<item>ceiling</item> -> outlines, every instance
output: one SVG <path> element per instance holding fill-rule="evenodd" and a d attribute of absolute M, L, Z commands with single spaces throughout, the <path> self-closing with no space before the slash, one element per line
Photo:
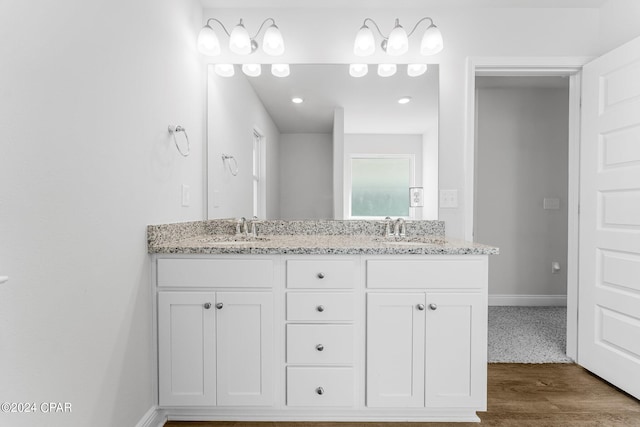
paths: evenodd
<path fill-rule="evenodd" d="M 262 76 L 255 78 L 247 78 L 277 126 L 281 133 L 332 133 L 335 107 L 345 108 L 345 133 L 421 134 L 436 126 L 438 118 L 438 65 L 430 65 L 426 73 L 418 77 L 407 77 L 405 65 L 398 65 L 398 71 L 394 76 L 383 78 L 378 76 L 374 67 L 370 67 L 369 74 L 360 78 L 350 77 L 347 64 L 293 64 L 291 68 L 291 75 L 286 78 L 273 77 L 268 69 L 263 69 Z M 404 96 L 411 96 L 413 101 L 403 106 L 396 101 Z M 300 104 L 293 104 L 290 99 L 295 96 L 303 98 L 304 102 Z"/>
<path fill-rule="evenodd" d="M 427 7 L 440 8 L 457 8 L 461 7 L 478 8 L 599 8 L 609 0 L 392 0 L 350 0 L 346 2 L 342 0 L 201 0 L 202 5 L 206 8 L 351 8 L 423 8 Z"/>

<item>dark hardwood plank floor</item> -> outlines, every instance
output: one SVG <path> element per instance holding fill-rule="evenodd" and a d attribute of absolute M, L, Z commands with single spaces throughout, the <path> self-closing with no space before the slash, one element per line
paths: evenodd
<path fill-rule="evenodd" d="M 167 422 L 164 427 L 391 427 L 403 424 L 408 427 L 472 427 L 477 425 L 499 427 L 640 427 L 640 402 L 593 375 L 579 366 L 570 364 L 490 364 L 488 370 L 488 411 L 480 414 L 481 424 L 473 423 L 335 423 L 331 422 L 309 423 L 265 422 Z"/>

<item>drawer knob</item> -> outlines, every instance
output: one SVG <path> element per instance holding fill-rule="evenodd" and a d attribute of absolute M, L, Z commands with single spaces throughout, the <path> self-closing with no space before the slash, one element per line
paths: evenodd
<path fill-rule="evenodd" d="M 318 344 L 316 347 L 316 350 L 320 352 L 322 352 L 324 350 L 324 346 L 322 344 Z"/>
<path fill-rule="evenodd" d="M 325 274 L 323 272 L 319 272 L 317 275 L 318 278 L 321 279 L 325 278 Z"/>
<path fill-rule="evenodd" d="M 320 305 L 316 307 L 316 310 L 319 312 L 323 312 L 325 309 L 323 305 Z"/>
<path fill-rule="evenodd" d="M 315 388 L 317 389 L 315 390 L 318 395 L 323 395 L 325 391 L 324 391 L 323 387 L 317 387 L 319 388 Z"/>
<path fill-rule="evenodd" d="M 203 307 L 205 308 L 203 309 L 210 309 L 211 307 L 211 303 L 207 302 L 208 303 L 204 303 Z"/>
<path fill-rule="evenodd" d="M 417 305 L 417 309 L 421 311 L 423 311 L 425 308 L 424 304 L 420 304 L 422 303 L 418 304 Z"/>
<path fill-rule="evenodd" d="M 433 303 L 429 304 L 429 306 L 430 311 L 431 310 L 435 310 L 433 311 L 437 310 L 438 306 L 436 305 L 438 304 Z"/>
<path fill-rule="evenodd" d="M 216 306 L 217 309 L 222 309 L 223 307 L 223 303 L 217 303 Z"/>

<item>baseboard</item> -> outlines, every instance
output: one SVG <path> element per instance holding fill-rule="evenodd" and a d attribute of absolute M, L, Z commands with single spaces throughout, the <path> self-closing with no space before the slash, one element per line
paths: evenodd
<path fill-rule="evenodd" d="M 161 427 L 165 424 L 167 420 L 167 416 L 164 410 L 162 410 L 156 406 L 152 406 L 136 425 L 135 427 Z"/>
<path fill-rule="evenodd" d="M 567 306 L 567 295 L 504 295 L 490 294 L 488 297 L 489 306 Z"/>

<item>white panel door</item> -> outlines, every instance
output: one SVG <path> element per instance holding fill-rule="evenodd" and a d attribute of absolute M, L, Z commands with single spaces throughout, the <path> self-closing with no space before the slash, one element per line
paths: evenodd
<path fill-rule="evenodd" d="M 583 70 L 580 201 L 581 207 L 580 228 L 579 323 L 578 364 L 640 399 L 640 37 L 610 52 L 586 65 Z"/>
<path fill-rule="evenodd" d="M 427 407 L 456 407 L 465 406 L 476 407 L 480 410 L 485 410 L 487 368 L 486 351 L 487 329 L 487 305 L 481 293 L 427 293 L 426 330 L 426 342 L 425 403 Z"/>
<path fill-rule="evenodd" d="M 158 297 L 158 336 L 159 358 L 159 405 L 164 406 L 216 405 L 215 353 L 215 295 L 211 292 L 159 292 Z"/>
<path fill-rule="evenodd" d="M 425 301 L 425 293 L 396 294 L 386 293 L 369 293 L 367 297 L 367 349 L 366 356 L 367 362 L 366 401 L 368 407 L 424 407 L 424 389 Z"/>
<path fill-rule="evenodd" d="M 274 381 L 273 370 L 274 362 L 273 311 L 273 294 L 269 292 L 217 292 L 216 297 L 217 328 L 217 406 L 265 406 L 274 404 Z"/>

